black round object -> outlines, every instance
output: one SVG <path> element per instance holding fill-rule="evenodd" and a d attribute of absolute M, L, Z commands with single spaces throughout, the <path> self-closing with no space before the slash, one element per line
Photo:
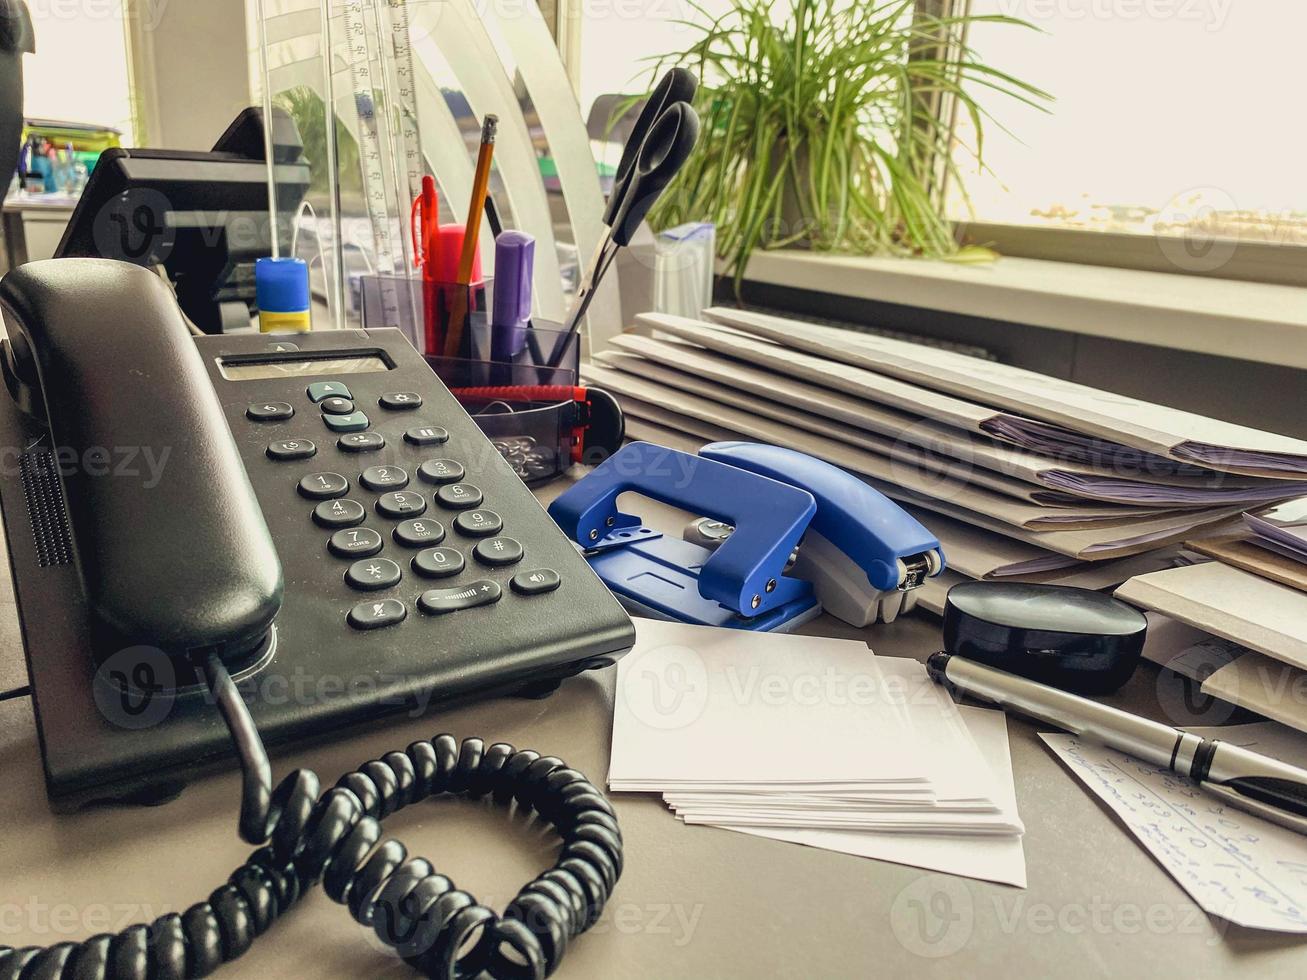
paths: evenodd
<path fill-rule="evenodd" d="M 946 652 L 1071 692 L 1086 694 L 1106 694 L 1116 691 L 1130 679 L 1139 661 L 1148 623 L 1141 612 L 1104 593 L 1061 586 L 990 582 L 967 582 L 950 589 L 944 614 L 944 640 Z"/>

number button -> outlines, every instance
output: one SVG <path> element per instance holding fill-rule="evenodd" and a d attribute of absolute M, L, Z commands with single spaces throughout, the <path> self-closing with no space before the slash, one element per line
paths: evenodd
<path fill-rule="evenodd" d="M 354 404 L 350 399 L 337 396 L 333 396 L 325 399 L 319 403 L 319 406 L 324 413 L 335 415 L 347 415 L 352 413 L 356 410 Z"/>
<path fill-rule="evenodd" d="M 246 414 L 248 418 L 254 421 L 264 422 L 285 420 L 294 417 L 294 409 L 290 404 L 283 402 L 259 402 L 248 405 Z"/>
<path fill-rule="evenodd" d="M 398 624 L 406 618 L 407 610 L 403 602 L 392 598 L 363 602 L 355 606 L 348 615 L 348 623 L 357 630 L 372 630 Z"/>
<path fill-rule="evenodd" d="M 358 432 L 342 436 L 338 441 L 337 445 L 342 451 L 350 453 L 361 453 L 377 451 L 384 448 L 387 444 L 384 438 L 380 433 L 370 432 Z"/>
<path fill-rule="evenodd" d="M 376 509 L 382 516 L 395 519 L 420 516 L 427 510 L 427 501 L 421 494 L 411 491 L 397 491 L 384 494 L 377 500 Z"/>
<path fill-rule="evenodd" d="M 419 394 L 412 392 L 385 393 L 379 400 L 381 407 L 388 410 L 397 411 L 412 410 L 420 407 L 423 403 L 423 399 Z"/>
<path fill-rule="evenodd" d="M 514 592 L 526 596 L 544 594 L 555 590 L 561 585 L 561 579 L 558 573 L 550 569 L 540 569 L 533 571 L 519 573 L 512 578 L 510 585 Z"/>
<path fill-rule="evenodd" d="M 321 502 L 314 510 L 313 516 L 316 523 L 325 528 L 333 528 L 353 527 L 362 523 L 366 515 L 363 505 L 354 500 L 336 499 Z"/>
<path fill-rule="evenodd" d="M 483 564 L 494 567 L 501 567 L 515 564 L 523 559 L 524 551 L 522 545 L 514 539 L 506 537 L 497 537 L 481 541 L 473 550 L 474 556 Z"/>
<path fill-rule="evenodd" d="M 412 548 L 432 547 L 441 543 L 446 537 L 445 527 L 437 521 L 429 519 L 410 519 L 397 525 L 393 533 L 394 539 L 401 545 Z"/>
<path fill-rule="evenodd" d="M 438 445 L 446 443 L 449 439 L 449 432 L 441 426 L 424 426 L 412 428 L 406 431 L 404 438 L 409 443 L 417 446 Z"/>
<path fill-rule="evenodd" d="M 308 440 L 285 440 L 271 442 L 266 451 L 269 458 L 278 461 L 289 461 L 305 459 L 313 457 L 317 451 L 315 444 Z"/>
<path fill-rule="evenodd" d="M 309 399 L 315 403 L 318 403 L 329 397 L 338 397 L 349 398 L 353 397 L 347 386 L 338 382 L 318 382 L 309 385 L 306 392 Z"/>
<path fill-rule="evenodd" d="M 409 482 L 409 475 L 405 470 L 397 466 L 372 466 L 362 472 L 360 482 L 367 488 L 376 491 L 400 489 L 407 486 Z"/>
<path fill-rule="evenodd" d="M 447 508 L 460 510 L 478 507 L 482 503 L 484 498 L 482 492 L 475 486 L 468 484 L 452 484 L 441 487 L 437 492 L 436 498 L 441 505 Z"/>
<path fill-rule="evenodd" d="M 462 588 L 434 589 L 423 593 L 418 602 L 420 610 L 431 615 L 438 615 L 469 608 L 496 603 L 500 598 L 503 592 L 497 583 L 487 580 L 474 582 Z"/>
<path fill-rule="evenodd" d="M 421 552 L 412 559 L 412 568 L 421 576 L 429 578 L 443 578 L 455 576 L 464 569 L 466 562 L 461 552 L 451 548 L 430 548 Z"/>
<path fill-rule="evenodd" d="M 369 421 L 365 413 L 357 411 L 346 415 L 324 415 L 323 419 L 329 429 L 338 432 L 355 432 L 367 429 Z"/>
<path fill-rule="evenodd" d="M 418 471 L 420 478 L 428 482 L 439 485 L 454 483 L 462 479 L 465 474 L 464 467 L 455 460 L 447 459 L 433 459 L 422 464 Z"/>
<path fill-rule="evenodd" d="M 322 500 L 342 497 L 349 491 L 349 482 L 341 475 L 334 473 L 318 473 L 308 475 L 301 479 L 298 486 L 299 492 L 304 496 L 310 499 Z"/>
<path fill-rule="evenodd" d="M 350 586 L 361 591 L 375 591 L 390 588 L 398 584 L 402 578 L 402 571 L 395 562 L 384 558 L 371 558 L 356 562 L 346 571 L 345 579 Z"/>
<path fill-rule="evenodd" d="M 355 558 L 374 555 L 382 550 L 383 543 L 380 534 L 369 528 L 351 528 L 338 531 L 331 536 L 328 545 L 332 553 L 340 557 Z"/>
<path fill-rule="evenodd" d="M 462 534 L 473 537 L 484 537 L 499 533 L 503 528 L 503 521 L 495 512 L 487 510 L 473 510 L 459 514 L 454 523 L 455 528 Z"/>

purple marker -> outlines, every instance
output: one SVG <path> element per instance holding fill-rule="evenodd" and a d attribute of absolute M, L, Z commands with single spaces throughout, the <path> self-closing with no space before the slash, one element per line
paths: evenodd
<path fill-rule="evenodd" d="M 500 233 L 495 242 L 495 265 L 491 327 L 492 333 L 492 357 L 494 361 L 507 362 L 519 355 L 526 345 L 528 328 L 532 312 L 532 290 L 535 244 L 535 237 L 523 232 L 511 230 Z"/>

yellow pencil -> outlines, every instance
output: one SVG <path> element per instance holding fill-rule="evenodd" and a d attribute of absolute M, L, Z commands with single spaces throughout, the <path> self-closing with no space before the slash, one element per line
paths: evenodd
<path fill-rule="evenodd" d="M 464 287 L 470 286 L 478 246 L 479 234 L 486 202 L 498 122 L 497 116 L 490 114 L 485 117 L 482 131 L 481 140 L 458 272 L 458 283 Z M 446 357 L 457 357 L 465 322 L 468 312 L 468 289 L 459 289 L 454 299 L 450 328 L 447 334 L 444 352 Z"/>

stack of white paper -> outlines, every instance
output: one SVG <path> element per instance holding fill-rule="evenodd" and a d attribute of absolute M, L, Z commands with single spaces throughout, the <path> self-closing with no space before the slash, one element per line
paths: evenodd
<path fill-rule="evenodd" d="M 874 657 L 866 645 L 853 641 L 711 629 L 638 619 L 636 647 L 619 662 L 609 787 L 614 791 L 660 792 L 681 820 L 1014 884 L 1024 885 L 1024 862 L 1002 717 L 974 708 L 966 718 L 917 661 Z"/>

